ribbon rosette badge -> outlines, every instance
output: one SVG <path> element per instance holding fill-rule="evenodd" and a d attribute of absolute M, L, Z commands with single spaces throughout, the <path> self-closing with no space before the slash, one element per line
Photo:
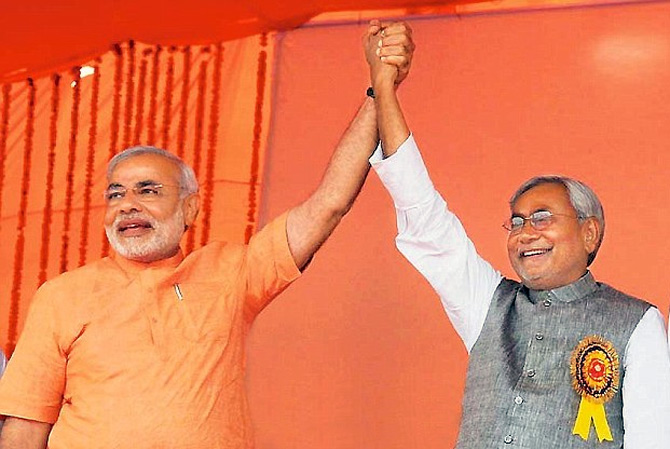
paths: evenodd
<path fill-rule="evenodd" d="M 606 340 L 594 334 L 581 340 L 572 353 L 571 366 L 572 381 L 574 389 L 582 397 L 572 434 L 581 436 L 584 440 L 588 440 L 592 420 L 599 441 L 614 441 L 607 421 L 604 404 L 613 398 L 618 390 L 619 380 L 619 360 L 618 355 L 611 342 Z"/>

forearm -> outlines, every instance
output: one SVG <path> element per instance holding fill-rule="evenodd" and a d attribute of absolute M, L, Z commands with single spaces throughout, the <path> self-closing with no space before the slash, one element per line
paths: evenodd
<path fill-rule="evenodd" d="M 397 248 L 431 285 L 440 298 L 443 306 L 453 326 L 470 352 L 482 329 L 493 295 L 503 277 L 485 260 L 478 255 L 474 246 L 457 217 L 448 210 L 442 198 L 435 192 L 432 202 L 410 209 L 397 209 L 399 227 L 396 242 Z"/>
<path fill-rule="evenodd" d="M 375 107 L 371 98 L 366 98 L 353 120 L 343 135 L 334 152 L 324 175 L 315 192 L 305 201 L 290 211 L 287 220 L 287 234 L 290 248 L 297 266 L 302 269 L 335 228 L 345 214 L 349 211 L 365 180 L 370 167 L 368 160 L 378 141 Z"/>
<path fill-rule="evenodd" d="M 394 154 L 403 142 L 408 138 L 410 131 L 403 114 L 396 93 L 396 87 L 392 78 L 381 73 L 372 73 L 372 82 L 375 93 L 375 104 L 377 113 L 379 133 L 382 144 L 383 156 L 388 157 Z"/>
<path fill-rule="evenodd" d="M 34 421 L 11 417 L 7 417 L 0 433 L 0 449 L 42 449 L 46 448 L 48 438 L 52 425 L 48 423 Z"/>
<path fill-rule="evenodd" d="M 448 209 L 444 200 L 435 189 L 414 140 L 411 136 L 392 157 L 373 162 L 373 166 L 392 198 L 396 209 L 398 229 L 396 244 L 399 250 L 426 279 L 438 294 L 455 329 L 461 337 L 469 351 L 478 337 L 494 292 L 501 280 L 500 274 L 485 260 L 479 256 L 457 217 Z"/>

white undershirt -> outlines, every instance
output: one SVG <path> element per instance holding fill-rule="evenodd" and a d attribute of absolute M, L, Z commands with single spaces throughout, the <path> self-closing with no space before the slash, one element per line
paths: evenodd
<path fill-rule="evenodd" d="M 399 250 L 435 289 L 452 324 L 470 353 L 482 329 L 494 292 L 502 279 L 501 274 L 479 255 L 457 217 L 448 209 L 445 201 L 433 186 L 413 137 L 411 134 L 394 155 L 384 160 L 379 147 L 370 158 L 370 162 L 393 199 L 396 209 L 398 233 L 396 244 Z M 670 449 L 670 354 L 663 316 L 655 307 L 651 307 L 644 315 L 631 336 L 623 358 L 625 373 L 622 384 L 624 431 L 624 448 L 629 449 Z"/>

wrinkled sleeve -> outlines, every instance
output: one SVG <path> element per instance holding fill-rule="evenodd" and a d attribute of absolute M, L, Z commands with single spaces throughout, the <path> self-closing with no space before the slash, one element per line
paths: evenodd
<path fill-rule="evenodd" d="M 396 209 L 398 234 L 396 238 L 396 247 L 426 279 L 437 293 L 450 320 L 469 352 L 479 336 L 493 295 L 502 277 L 490 264 L 478 255 L 474 246 L 457 217 L 448 209 L 445 201 L 434 187 L 412 134 L 393 156 L 382 160 L 380 147 L 369 160 L 392 198 Z"/>
<path fill-rule="evenodd" d="M 61 407 L 65 383 L 66 358 L 60 344 L 61 339 L 58 312 L 54 308 L 53 302 L 46 288 L 42 287 L 36 294 L 31 303 L 24 327 L 14 352 L 9 361 L 5 372 L 0 381 L 0 414 L 54 424 L 57 418 Z"/>
<path fill-rule="evenodd" d="M 624 448 L 666 449 L 670 444 L 670 375 L 670 355 L 668 349 L 666 331 L 663 318 L 658 309 L 652 307 L 645 314 L 630 337 L 624 361 L 626 369 L 622 384 L 624 431 Z"/>
<path fill-rule="evenodd" d="M 252 318 L 256 315 L 275 297 L 301 275 L 300 271 L 296 265 L 289 248 L 286 228 L 287 212 L 269 223 L 251 238 L 248 246 L 243 270 L 246 278 L 246 286 L 247 290 L 246 307 L 247 312 Z"/>

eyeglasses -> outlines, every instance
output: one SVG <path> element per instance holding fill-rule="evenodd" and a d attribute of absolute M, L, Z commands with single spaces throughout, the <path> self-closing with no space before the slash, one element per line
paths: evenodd
<path fill-rule="evenodd" d="M 556 214 L 546 210 L 541 210 L 533 213 L 528 217 L 517 216 L 513 216 L 505 221 L 502 226 L 512 234 L 520 232 L 524 226 L 526 221 L 529 221 L 533 229 L 540 231 L 544 230 L 551 226 L 555 221 L 554 217 L 559 216 L 581 219 L 582 217 L 564 214 Z"/>
<path fill-rule="evenodd" d="M 145 203 L 157 201 L 164 196 L 163 189 L 166 187 L 173 187 L 181 190 L 181 186 L 172 186 L 159 183 L 140 183 L 131 188 L 123 186 L 113 186 L 105 190 L 104 195 L 104 200 L 108 205 L 112 205 L 122 200 L 126 195 L 129 190 L 131 190 L 139 202 Z"/>

